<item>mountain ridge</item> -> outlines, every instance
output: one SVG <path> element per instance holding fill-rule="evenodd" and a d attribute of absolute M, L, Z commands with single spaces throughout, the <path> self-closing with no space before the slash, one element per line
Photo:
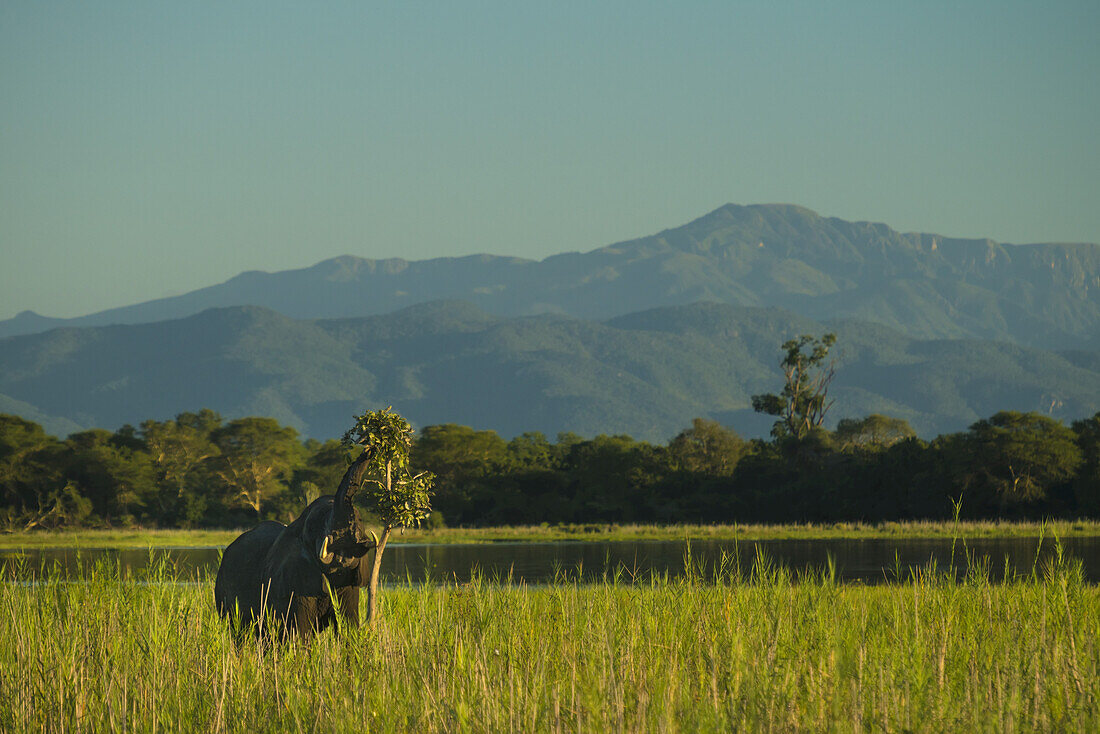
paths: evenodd
<path fill-rule="evenodd" d="M 856 318 L 881 322 L 916 338 L 975 338 L 1004 340 L 1044 348 L 1100 347 L 1100 246 L 1086 243 L 1004 244 L 988 239 L 963 239 L 925 233 L 900 233 L 882 223 L 823 217 L 804 207 L 786 204 L 748 205 L 728 204 L 676 228 L 582 252 L 563 252 L 540 260 L 485 254 L 414 261 L 397 258 L 374 260 L 345 254 L 304 268 L 274 272 L 246 271 L 224 282 L 181 295 L 125 306 L 71 319 L 54 319 L 26 313 L 0 323 L 0 336 L 39 332 L 60 326 L 93 326 L 111 323 L 147 323 L 189 315 L 212 307 L 259 305 L 295 318 L 344 318 L 392 312 L 409 305 L 446 298 L 465 299 L 500 317 L 557 312 L 581 318 L 605 319 L 654 307 L 684 305 L 704 299 L 747 306 L 776 306 L 827 318 Z"/>
<path fill-rule="evenodd" d="M 259 307 L 228 307 L 152 324 L 70 328 L 0 339 L 0 410 L 7 404 L 48 426 L 109 428 L 209 406 L 229 417 L 265 414 L 318 439 L 339 436 L 352 415 L 367 405 L 392 405 L 418 425 L 454 422 L 514 435 L 526 431 L 628 434 L 664 442 L 698 416 L 714 418 L 752 436 L 765 434 L 772 419 L 753 414 L 749 404 L 752 393 L 778 391 L 783 380 L 778 365 L 781 341 L 801 333 L 838 332 L 834 419 L 883 412 L 908 419 L 923 436 L 959 429 L 1002 409 L 1039 410 L 1067 420 L 1100 411 L 1100 360 L 1092 353 L 1060 354 L 1002 342 L 971 340 L 915 340 L 887 326 L 855 320 L 816 321 L 781 308 L 707 303 L 660 307 L 596 322 L 553 313 L 510 318 L 493 315 L 468 302 L 450 300 L 419 304 L 386 315 L 302 321 Z"/>

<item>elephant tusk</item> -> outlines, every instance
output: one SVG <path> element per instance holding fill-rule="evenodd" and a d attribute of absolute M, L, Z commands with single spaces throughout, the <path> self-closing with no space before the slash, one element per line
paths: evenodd
<path fill-rule="evenodd" d="M 319 559 L 322 563 L 327 564 L 331 563 L 334 558 L 334 554 L 328 551 L 329 541 L 329 536 L 325 536 L 319 555 Z"/>
<path fill-rule="evenodd" d="M 372 539 L 373 543 L 373 547 L 377 547 L 379 542 L 379 540 L 377 536 L 372 529 L 371 531 L 368 531 Z"/>

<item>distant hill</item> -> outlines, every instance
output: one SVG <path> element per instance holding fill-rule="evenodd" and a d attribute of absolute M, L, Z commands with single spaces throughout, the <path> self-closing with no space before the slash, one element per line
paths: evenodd
<path fill-rule="evenodd" d="M 902 234 L 883 224 L 824 218 L 804 208 L 787 205 L 738 206 L 730 204 L 679 228 L 585 253 L 564 253 L 539 261 L 485 255 L 414 262 L 338 257 L 302 270 L 242 273 L 227 282 L 185 294 L 67 320 L 48 319 L 29 312 L 0 323 L 0 336 L 35 333 L 61 325 L 78 326 L 147 323 L 193 315 L 211 307 L 257 305 L 294 318 L 344 318 L 386 313 L 414 304 L 450 298 L 464 299 L 495 315 L 505 317 L 552 313 L 590 319 L 604 319 L 647 309 L 709 301 L 752 307 L 779 307 L 816 318 L 852 318 L 884 324 L 912 338 L 990 338 L 1043 348 L 1100 350 L 1100 246 L 1089 244 L 1006 245 L 987 240 L 954 239 L 932 234 Z"/>
<path fill-rule="evenodd" d="M 511 435 L 524 431 L 633 434 L 636 438 L 665 441 L 698 416 L 713 417 L 753 436 L 765 433 L 771 422 L 748 409 L 751 394 L 780 389 L 779 344 L 798 333 L 839 332 L 835 419 L 880 411 L 908 419 L 924 436 L 959 429 L 1000 409 L 1041 410 L 1063 418 L 1084 417 L 1100 410 L 1100 360 L 1086 351 L 1063 355 L 1001 342 L 973 340 L 916 340 L 888 327 L 854 319 L 820 323 L 785 310 L 707 303 L 651 309 L 597 322 L 554 314 L 504 319 L 463 301 L 425 303 L 382 316 L 300 321 L 257 306 L 213 309 L 186 318 L 139 325 L 61 329 L 0 340 L 0 411 L 21 413 L 60 433 L 91 425 L 110 428 L 208 406 L 228 416 L 270 415 L 318 439 L 342 434 L 352 414 L 366 407 L 391 404 L 419 426 L 452 421 Z"/>

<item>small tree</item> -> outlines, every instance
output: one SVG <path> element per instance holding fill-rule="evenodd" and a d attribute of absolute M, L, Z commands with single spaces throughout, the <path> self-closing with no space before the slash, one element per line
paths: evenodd
<path fill-rule="evenodd" d="M 377 515 L 382 525 L 382 532 L 375 549 L 368 587 L 367 618 L 368 623 L 375 619 L 378 582 L 381 561 L 390 533 L 394 528 L 417 527 L 431 512 L 432 485 L 435 477 L 429 471 L 413 475 L 409 467 L 409 455 L 412 442 L 412 428 L 404 418 L 388 407 L 382 410 L 370 411 L 355 417 L 356 424 L 344 434 L 343 443 L 348 448 L 362 444 L 370 455 L 363 480 L 362 492 L 367 509 Z"/>
<path fill-rule="evenodd" d="M 676 468 L 689 472 L 724 477 L 731 476 L 736 465 L 748 449 L 748 445 L 736 432 L 721 425 L 715 421 L 695 417 L 692 423 L 692 427 L 684 430 L 669 442 L 668 450 Z"/>
<path fill-rule="evenodd" d="M 783 344 L 782 348 L 787 353 L 780 363 L 785 377 L 785 386 L 780 394 L 764 394 L 751 396 L 754 411 L 780 417 L 771 430 L 775 438 L 794 437 L 800 441 L 815 428 L 820 427 L 833 402 L 827 399 L 828 390 L 835 373 L 835 361 L 826 362 L 829 350 L 836 341 L 836 334 L 828 333 L 819 339 L 811 335 L 802 335 Z"/>

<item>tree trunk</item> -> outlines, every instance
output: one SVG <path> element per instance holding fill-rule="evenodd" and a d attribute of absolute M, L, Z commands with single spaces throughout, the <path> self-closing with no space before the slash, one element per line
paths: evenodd
<path fill-rule="evenodd" d="M 372 624 L 376 618 L 377 593 L 381 560 L 391 530 L 391 526 L 385 526 L 374 551 L 368 589 L 366 621 L 368 625 Z"/>

